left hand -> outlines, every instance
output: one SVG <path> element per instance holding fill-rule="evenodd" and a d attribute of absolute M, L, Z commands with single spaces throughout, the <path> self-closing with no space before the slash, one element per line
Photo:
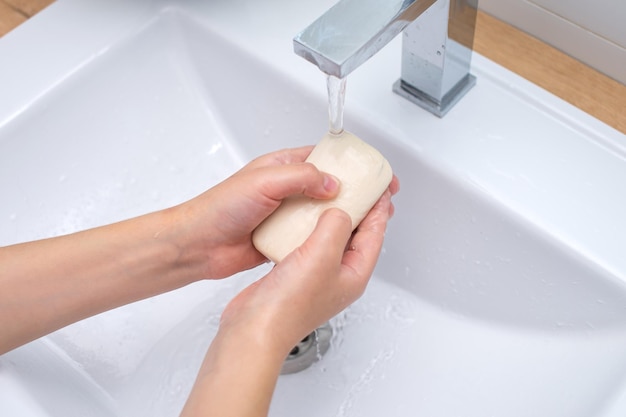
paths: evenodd
<path fill-rule="evenodd" d="M 299 194 L 318 199 L 328 199 L 337 196 L 339 184 L 337 179 L 320 171 L 313 165 L 304 161 L 314 147 L 308 146 L 300 148 L 278 151 L 260 157 L 252 161 L 231 177 L 195 198 L 171 209 L 173 227 L 168 232 L 170 236 L 173 234 L 176 244 L 181 250 L 181 261 L 193 265 L 201 264 L 202 275 L 194 278 L 222 278 L 258 265 L 266 261 L 265 257 L 253 247 L 251 237 L 252 231 L 279 206 L 282 200 L 290 195 Z"/>

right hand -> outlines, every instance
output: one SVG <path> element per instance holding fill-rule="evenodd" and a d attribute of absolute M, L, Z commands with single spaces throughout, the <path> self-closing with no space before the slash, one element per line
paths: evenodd
<path fill-rule="evenodd" d="M 337 314 L 357 299 L 363 293 L 375 266 L 381 249 L 387 222 L 393 213 L 391 197 L 398 189 L 398 181 L 395 177 L 390 186 L 352 235 L 350 216 L 338 209 L 329 209 L 321 216 L 315 229 L 305 243 L 286 257 L 267 275 L 244 290 L 233 299 L 223 313 L 220 331 L 236 329 L 247 335 L 254 334 L 269 338 L 268 342 L 285 354 L 305 336 Z"/>

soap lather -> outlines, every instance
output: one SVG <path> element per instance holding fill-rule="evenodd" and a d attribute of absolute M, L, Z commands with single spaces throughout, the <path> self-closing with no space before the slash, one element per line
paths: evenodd
<path fill-rule="evenodd" d="M 293 196 L 285 199 L 276 211 L 257 227 L 253 234 L 253 244 L 260 252 L 273 262 L 277 263 L 299 246 L 308 238 L 314 229 L 320 216 L 325 210 L 334 207 L 344 210 L 351 218 L 353 231 L 357 227 L 391 183 L 393 175 L 391 166 L 379 151 L 353 134 L 344 131 L 339 135 L 327 134 L 315 147 L 306 160 L 322 171 L 333 175 L 341 181 L 340 193 L 332 200 L 318 200 L 303 196 Z"/>

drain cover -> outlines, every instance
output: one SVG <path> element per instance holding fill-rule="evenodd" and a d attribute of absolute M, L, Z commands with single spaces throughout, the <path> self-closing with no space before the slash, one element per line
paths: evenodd
<path fill-rule="evenodd" d="M 302 339 L 291 351 L 284 362 L 281 370 L 281 374 L 289 374 L 298 372 L 307 368 L 320 359 L 328 350 L 330 346 L 330 342 L 332 335 L 332 328 L 328 322 Z"/>

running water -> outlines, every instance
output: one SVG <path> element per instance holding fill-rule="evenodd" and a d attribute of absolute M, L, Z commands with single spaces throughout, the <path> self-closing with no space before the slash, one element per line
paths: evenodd
<path fill-rule="evenodd" d="M 329 132 L 333 135 L 340 135 L 343 131 L 343 115 L 345 95 L 346 78 L 338 78 L 329 74 L 327 77 L 327 86 L 329 105 Z"/>

